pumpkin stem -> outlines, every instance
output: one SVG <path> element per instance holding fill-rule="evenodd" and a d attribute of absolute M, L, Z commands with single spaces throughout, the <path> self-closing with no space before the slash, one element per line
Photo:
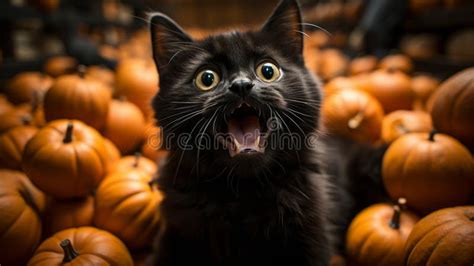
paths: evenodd
<path fill-rule="evenodd" d="M 397 121 L 397 122 L 396 126 L 395 126 L 398 131 L 402 133 L 408 133 L 409 131 L 403 124 L 401 121 Z"/>
<path fill-rule="evenodd" d="M 69 239 L 65 239 L 60 242 L 61 249 L 62 248 L 64 252 L 64 254 L 63 263 L 67 263 L 72 261 L 74 259 L 79 255 L 74 249 Z"/>
<path fill-rule="evenodd" d="M 84 78 L 85 76 L 86 71 L 86 67 L 84 65 L 80 65 L 77 67 L 77 71 L 80 78 Z"/>
<path fill-rule="evenodd" d="M 151 188 L 154 184 L 156 184 L 158 180 L 158 175 L 154 175 L 154 176 L 148 183 L 148 184 Z"/>
<path fill-rule="evenodd" d="M 135 152 L 134 157 L 135 157 L 135 161 L 134 162 L 133 167 L 136 168 L 139 166 L 139 162 L 141 157 L 142 156 L 140 152 Z"/>
<path fill-rule="evenodd" d="M 68 143 L 72 142 L 73 125 L 73 123 L 69 122 L 71 123 L 68 123 L 65 135 L 63 141 L 63 143 Z"/>
<path fill-rule="evenodd" d="M 365 115 L 363 111 L 360 111 L 359 113 L 348 121 L 348 127 L 351 129 L 357 129 L 360 125 L 364 118 L 364 114 Z"/>
<path fill-rule="evenodd" d="M 438 132 L 436 130 L 432 130 L 429 135 L 429 136 L 428 140 L 433 142 L 434 141 L 434 137 Z"/>
<path fill-rule="evenodd" d="M 400 227 L 400 223 L 401 211 L 404 207 L 406 203 L 406 199 L 404 198 L 400 198 L 397 204 L 393 206 L 393 210 L 394 210 L 392 218 L 390 221 L 389 226 L 394 229 L 399 229 Z"/>
<path fill-rule="evenodd" d="M 28 115 L 23 116 L 21 117 L 21 121 L 23 125 L 31 125 L 32 119 L 32 117 Z"/>

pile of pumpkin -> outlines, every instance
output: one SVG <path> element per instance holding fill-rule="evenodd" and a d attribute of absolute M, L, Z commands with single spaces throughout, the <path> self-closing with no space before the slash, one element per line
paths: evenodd
<path fill-rule="evenodd" d="M 338 63 L 338 68 L 344 70 L 343 75 L 328 79 L 324 87 L 325 99 L 322 105 L 322 122 L 327 132 L 373 146 L 388 145 L 388 149 L 384 155 L 382 169 L 383 183 L 388 194 L 395 204 L 381 203 L 369 207 L 356 216 L 348 229 L 346 244 L 348 259 L 356 265 L 474 265 L 474 150 L 474 68 L 465 69 L 442 82 L 427 74 L 411 75 L 413 64 L 408 57 L 399 54 L 388 56 L 379 60 L 372 56 L 364 56 L 343 64 Z M 325 66 L 318 65 L 324 70 Z"/>
<path fill-rule="evenodd" d="M 53 57 L 45 64 L 43 72 L 26 72 L 17 75 L 10 80 L 0 98 L 0 264 L 5 265 L 55 265 L 71 261 L 84 265 L 134 265 L 132 258 L 143 260 L 143 251 L 149 248 L 156 231 L 159 218 L 158 205 L 162 197 L 156 185 L 157 164 L 167 153 L 159 149 L 160 132 L 154 121 L 149 101 L 159 90 L 157 72 L 151 60 L 138 57 L 129 57 L 121 60 L 115 72 L 98 66 L 80 67 L 72 57 Z"/>

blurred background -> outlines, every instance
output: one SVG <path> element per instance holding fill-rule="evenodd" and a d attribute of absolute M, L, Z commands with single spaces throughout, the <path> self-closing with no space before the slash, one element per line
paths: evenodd
<path fill-rule="evenodd" d="M 75 60 L 74 64 L 100 65 L 113 69 L 119 60 L 130 55 L 146 55 L 149 50 L 146 29 L 146 13 L 159 10 L 168 14 L 197 37 L 202 37 L 209 33 L 235 27 L 254 28 L 264 21 L 279 0 L 272 0 L 134 0 L 1 0 L 0 5 L 0 80 L 4 81 L 22 71 L 44 70 L 47 60 L 53 56 L 70 56 Z M 426 71 L 443 78 L 474 64 L 474 2 L 466 0 L 300 0 L 305 21 L 314 25 L 305 25 L 305 31 L 308 35 L 308 46 L 319 49 L 336 48 L 348 59 L 369 54 L 380 58 L 388 54 L 402 52 L 413 60 L 416 71 Z"/>

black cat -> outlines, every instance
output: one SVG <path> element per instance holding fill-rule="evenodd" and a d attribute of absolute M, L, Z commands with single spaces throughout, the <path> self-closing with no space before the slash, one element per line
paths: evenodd
<path fill-rule="evenodd" d="M 367 204 L 374 198 L 383 197 L 383 190 L 380 183 L 379 162 L 383 152 L 342 140 L 331 139 L 320 133 L 319 112 L 322 98 L 319 81 L 305 68 L 302 55 L 303 43 L 303 27 L 299 7 L 295 0 L 283 0 L 260 30 L 245 32 L 231 32 L 196 41 L 184 32 L 173 20 L 159 13 L 153 15 L 150 22 L 154 57 L 160 76 L 160 91 L 153 101 L 157 120 L 161 127 L 170 153 L 167 162 L 163 165 L 158 183 L 165 196 L 160 208 L 162 217 L 154 253 L 149 261 L 149 265 L 328 265 L 331 255 L 343 252 L 344 231 L 354 212 Z"/>

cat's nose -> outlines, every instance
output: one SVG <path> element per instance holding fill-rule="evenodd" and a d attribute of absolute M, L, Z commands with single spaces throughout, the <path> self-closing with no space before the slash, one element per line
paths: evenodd
<path fill-rule="evenodd" d="M 229 89 L 233 92 L 243 97 L 247 96 L 251 91 L 254 85 L 253 84 L 250 79 L 244 79 L 240 78 L 242 79 L 237 79 L 233 81 L 232 81 L 231 85 Z"/>

